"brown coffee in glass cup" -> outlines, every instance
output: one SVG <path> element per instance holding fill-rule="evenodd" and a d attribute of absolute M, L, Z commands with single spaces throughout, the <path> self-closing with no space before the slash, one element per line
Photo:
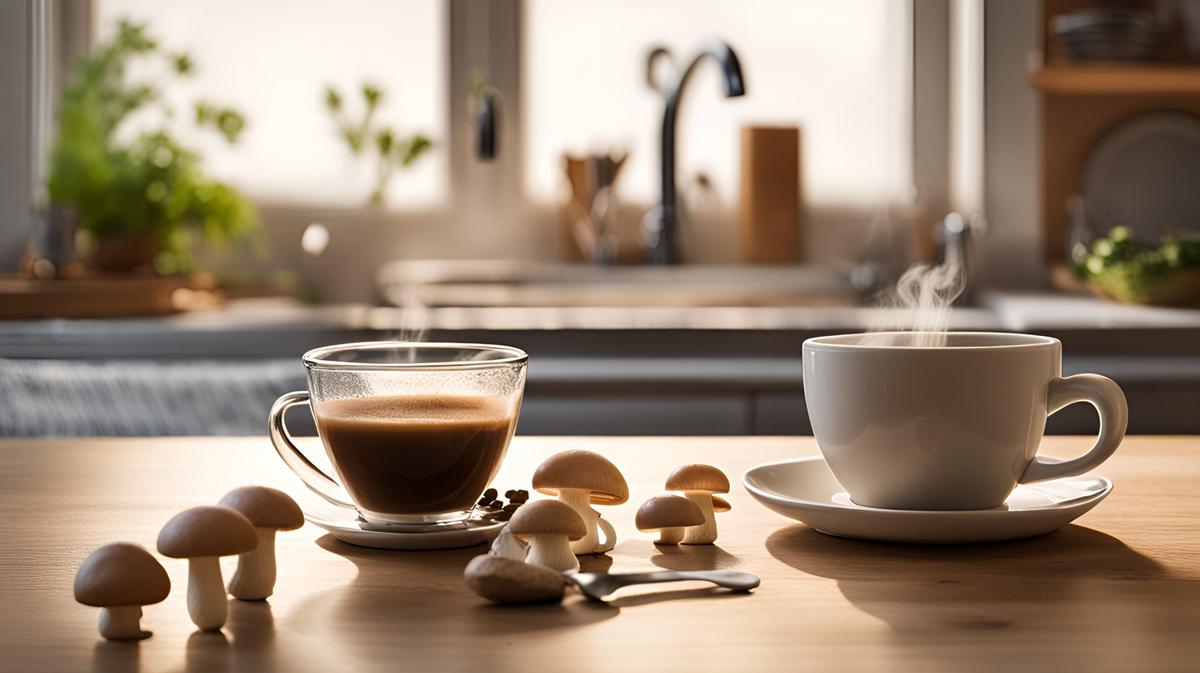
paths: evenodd
<path fill-rule="evenodd" d="M 303 356 L 309 390 L 285 394 L 275 402 L 269 416 L 269 433 L 277 452 L 310 489 L 335 504 L 357 509 L 361 517 L 370 523 L 428 525 L 464 520 L 498 471 L 514 432 L 523 394 L 528 356 L 517 348 L 481 344 L 383 342 L 367 342 L 314 348 Z M 328 476 L 295 447 L 284 425 L 284 411 L 297 404 L 310 404 L 320 437 L 338 478 Z"/>

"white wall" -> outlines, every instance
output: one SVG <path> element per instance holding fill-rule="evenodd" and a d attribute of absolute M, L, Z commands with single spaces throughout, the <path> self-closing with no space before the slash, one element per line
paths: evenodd
<path fill-rule="evenodd" d="M 985 37 L 985 212 L 990 225 L 988 234 L 978 239 L 978 284 L 982 286 L 1037 287 L 1046 286 L 1046 273 L 1041 251 L 1039 200 L 1039 117 L 1038 96 L 1029 83 L 1029 55 L 1037 49 L 1037 25 L 1040 12 L 1038 0 L 989 0 L 986 4 Z"/>

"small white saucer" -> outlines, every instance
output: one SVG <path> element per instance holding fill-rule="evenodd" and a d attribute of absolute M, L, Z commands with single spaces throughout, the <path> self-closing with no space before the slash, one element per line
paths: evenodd
<path fill-rule="evenodd" d="M 302 506 L 307 521 L 325 530 L 342 542 L 363 547 L 393 550 L 431 550 L 461 548 L 490 543 L 498 534 L 507 522 L 475 517 L 459 522 L 420 527 L 376 525 L 365 522 L 354 509 L 339 506 L 324 502 L 316 503 L 309 499 Z"/>
<path fill-rule="evenodd" d="M 870 508 L 854 504 L 819 455 L 799 459 L 763 465 L 750 469 L 743 477 L 743 485 L 753 497 L 773 511 L 805 523 L 823 533 L 840 537 L 908 543 L 954 544 L 1011 540 L 1049 533 L 1081 516 L 1105 498 L 1112 490 L 1112 482 L 1102 477 L 1076 477 L 1018 486 L 1002 506 L 985 510 L 927 511 Z"/>

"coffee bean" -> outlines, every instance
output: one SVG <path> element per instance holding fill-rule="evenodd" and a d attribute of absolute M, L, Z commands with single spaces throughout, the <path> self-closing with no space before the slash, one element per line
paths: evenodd
<path fill-rule="evenodd" d="M 498 494 L 497 489 L 493 488 L 487 488 L 483 494 L 483 498 L 490 502 L 491 501 L 496 499 Z"/>

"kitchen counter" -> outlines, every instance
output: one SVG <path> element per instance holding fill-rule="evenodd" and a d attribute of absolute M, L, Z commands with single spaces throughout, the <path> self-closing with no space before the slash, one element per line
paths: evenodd
<path fill-rule="evenodd" d="M 861 307 L 522 307 L 398 308 L 353 304 L 310 307 L 285 299 L 235 300 L 226 308 L 167 317 L 93 320 L 0 321 L 0 357 L 54 358 L 125 357 L 251 358 L 293 356 L 312 346 L 355 339 L 492 334 L 526 334 L 550 344 L 555 332 L 574 336 L 586 332 L 602 332 L 604 341 L 634 332 L 642 343 L 652 341 L 656 334 L 775 335 L 807 335 L 860 331 L 895 320 L 893 311 Z M 1200 355 L 1200 310 L 1121 305 L 1078 295 L 992 293 L 985 294 L 979 307 L 955 308 L 950 315 L 951 330 L 1048 332 L 1081 339 L 1092 351 L 1111 341 L 1121 353 L 1141 344 L 1148 353 Z M 776 345 L 773 352 L 797 353 L 799 342 Z M 1089 338 L 1100 330 L 1110 335 L 1107 342 Z"/>
<path fill-rule="evenodd" d="M 230 602 L 230 620 L 220 633 L 197 633 L 185 610 L 187 562 L 161 558 L 173 582 L 168 600 L 146 608 L 142 623 L 155 636 L 139 643 L 105 642 L 96 635 L 97 610 L 73 603 L 70 588 L 76 566 L 95 546 L 125 539 L 153 549 L 158 530 L 177 510 L 215 502 L 234 485 L 271 484 L 305 498 L 298 481 L 284 470 L 264 437 L 222 439 L 2 440 L 0 446 L 0 659 L 12 671 L 478 671 L 781 671 L 1187 671 L 1200 659 L 1200 440 L 1194 437 L 1131 437 L 1100 471 L 1116 483 L 1112 496 L 1075 523 L 1049 535 L 1023 541 L 955 547 L 892 545 L 831 538 L 768 511 L 734 485 L 731 512 L 719 515 L 718 546 L 657 548 L 631 525 L 639 501 L 659 493 L 663 477 L 681 462 L 713 462 L 734 480 L 751 465 L 815 453 L 811 438 L 517 438 L 496 484 L 502 489 L 526 486 L 534 466 L 557 449 L 586 448 L 603 452 L 626 472 L 632 502 L 603 510 L 621 537 L 614 553 L 587 562 L 614 570 L 730 568 L 759 574 L 763 585 L 748 596 L 683 585 L 632 590 L 601 606 L 571 595 L 562 606 L 495 608 L 467 591 L 461 569 L 481 548 L 434 552 L 387 552 L 354 547 L 336 541 L 311 525 L 278 537 L 279 577 L 275 595 L 263 603 Z M 1049 453 L 1070 456 L 1090 446 L 1090 437 L 1049 438 Z"/>
<path fill-rule="evenodd" d="M 26 381 L 31 392 L 47 395 L 45 381 L 80 382 L 62 395 L 112 388 L 111 396 L 129 400 L 132 417 L 118 426 L 143 428 L 137 400 L 154 409 L 169 392 L 153 389 L 153 382 L 180 387 L 177 397 L 209 400 L 212 415 L 193 424 L 145 428 L 149 434 L 256 432 L 273 397 L 304 385 L 298 355 L 311 348 L 332 343 L 393 338 L 504 343 L 523 348 L 532 355 L 522 431 L 533 434 L 804 434 L 811 431 L 804 407 L 800 352 L 804 339 L 823 334 L 864 330 L 889 318 L 884 310 L 849 307 L 548 307 L 394 308 L 351 305 L 312 307 L 281 300 L 241 300 L 222 310 L 151 319 L 17 321 L 0 323 L 0 357 L 54 363 L 0 364 L 0 410 L 4 407 L 3 387 L 20 389 L 11 379 Z M 1057 337 L 1064 342 L 1064 373 L 1096 372 L 1123 384 L 1132 410 L 1131 433 L 1200 433 L 1200 311 L 1118 305 L 1086 297 L 1052 294 L 989 293 L 978 307 L 952 311 L 951 329 L 1029 331 Z M 1077 404 L 1051 418 L 1051 433 L 1086 433 L 1096 427 L 1092 411 Z M 55 424 L 56 434 L 94 434 L 111 425 L 98 409 L 98 417 Z M 256 390 L 253 399 L 228 400 L 229 387 Z M 50 424 L 35 408 L 22 428 Z M 122 369 L 121 361 L 138 361 Z"/>

